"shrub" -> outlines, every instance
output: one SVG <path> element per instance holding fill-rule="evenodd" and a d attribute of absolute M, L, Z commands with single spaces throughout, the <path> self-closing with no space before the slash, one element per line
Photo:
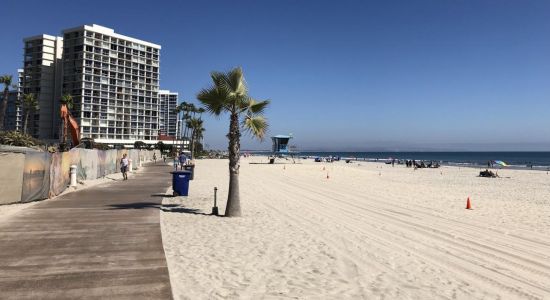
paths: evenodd
<path fill-rule="evenodd" d="M 44 144 L 40 141 L 27 134 L 22 133 L 17 131 L 5 131 L 0 133 L 0 144 L 7 145 L 15 146 L 30 147 L 42 145 Z"/>

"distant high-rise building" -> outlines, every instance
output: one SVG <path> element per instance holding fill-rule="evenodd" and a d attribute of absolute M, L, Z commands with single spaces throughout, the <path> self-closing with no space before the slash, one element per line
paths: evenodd
<path fill-rule="evenodd" d="M 72 115 L 79 121 L 81 136 L 92 138 L 97 142 L 111 144 L 125 143 L 130 144 L 136 141 L 155 143 L 159 133 L 159 58 L 161 46 L 116 33 L 111 29 L 94 24 L 90 26 L 86 25 L 62 31 L 64 38 L 63 63 L 63 93 L 72 94 L 75 104 Z"/>
<path fill-rule="evenodd" d="M 171 92 L 168 90 L 159 90 L 159 130 L 161 134 L 175 137 L 177 133 L 176 131 L 177 121 L 177 115 L 174 111 L 177 105 L 178 101 L 178 92 Z"/>
<path fill-rule="evenodd" d="M 22 109 L 20 105 L 18 105 L 18 100 L 20 99 L 22 92 L 22 85 L 23 69 L 18 69 L 18 74 L 17 89 L 13 91 L 10 91 L 7 105 L 5 121 L 4 128 L 8 130 L 22 131 L 23 127 L 23 120 Z"/>
<path fill-rule="evenodd" d="M 61 59 L 63 43 L 63 38 L 43 34 L 24 39 L 24 71 L 21 83 L 22 92 L 27 94 L 32 93 L 36 95 L 39 106 L 39 110 L 33 114 L 29 121 L 28 128 L 28 133 L 38 138 L 48 140 L 54 140 L 59 138 L 59 100 L 61 93 Z"/>

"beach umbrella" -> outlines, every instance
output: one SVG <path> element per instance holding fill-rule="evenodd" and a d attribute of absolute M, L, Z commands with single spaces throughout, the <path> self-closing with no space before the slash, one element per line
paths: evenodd
<path fill-rule="evenodd" d="M 504 162 L 505 161 L 498 160 L 496 160 L 493 162 L 497 164 L 505 167 L 509 165 Z"/>

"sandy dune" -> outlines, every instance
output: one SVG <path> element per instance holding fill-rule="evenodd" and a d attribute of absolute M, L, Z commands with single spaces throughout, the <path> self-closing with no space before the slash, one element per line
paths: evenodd
<path fill-rule="evenodd" d="M 258 165 L 249 163 L 260 158 L 248 158 L 241 161 L 241 193 L 244 218 L 225 218 L 208 216 L 212 205 L 214 185 L 219 188 L 220 209 L 223 213 L 228 181 L 227 160 L 199 160 L 197 166 L 197 175 L 191 186 L 191 197 L 165 198 L 166 209 L 161 216 L 164 243 L 175 297 L 179 299 L 210 299 L 215 298 L 262 299 L 283 298 L 316 299 L 447 299 L 550 299 L 550 176 L 546 172 L 501 170 L 498 175 L 511 178 L 490 179 L 475 177 L 480 170 L 465 168 L 420 169 L 416 171 L 400 166 L 394 167 L 373 163 L 347 164 L 340 162 L 331 164 L 303 161 L 299 164 Z M 473 210 L 465 210 L 467 196 L 472 200 Z"/>

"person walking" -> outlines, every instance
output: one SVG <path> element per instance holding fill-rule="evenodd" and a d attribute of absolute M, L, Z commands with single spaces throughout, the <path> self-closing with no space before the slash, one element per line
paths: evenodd
<path fill-rule="evenodd" d="M 127 175 L 129 163 L 129 161 L 127 157 L 127 154 L 123 154 L 123 156 L 120 162 L 121 170 L 121 171 L 123 175 L 123 180 L 127 180 L 128 179 Z"/>
<path fill-rule="evenodd" d="M 180 170 L 183 170 L 186 164 L 187 158 L 183 152 L 181 154 L 180 152 L 179 160 L 180 166 Z"/>
<path fill-rule="evenodd" d="M 173 165 L 176 172 L 178 170 L 178 166 L 179 162 L 178 157 L 174 152 L 173 163 Z"/>

